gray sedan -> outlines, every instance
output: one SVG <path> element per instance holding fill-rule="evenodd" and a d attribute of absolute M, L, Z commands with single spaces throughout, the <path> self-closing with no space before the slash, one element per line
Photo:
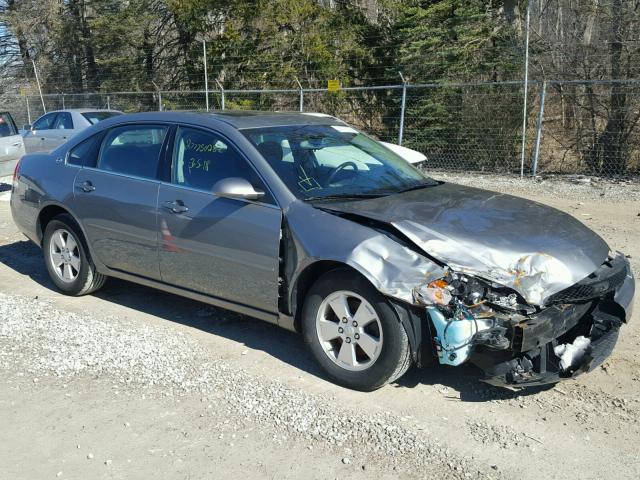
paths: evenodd
<path fill-rule="evenodd" d="M 105 119 L 122 114 L 122 112 L 113 110 L 91 109 L 70 109 L 64 110 L 51 111 L 38 118 L 32 125 L 28 124 L 24 125 L 22 133 L 27 153 L 31 153 L 41 151 L 50 151 L 61 145 L 81 131 Z"/>
<path fill-rule="evenodd" d="M 86 295 L 102 287 L 108 277 L 118 277 L 259 318 L 300 333 L 329 378 L 352 389 L 373 390 L 402 376 L 412 364 L 457 366 L 470 362 L 481 368 L 488 383 L 520 387 L 555 382 L 594 369 L 611 353 L 623 324 L 630 319 L 635 285 L 627 258 L 576 219 L 544 205 L 514 197 L 429 179 L 385 146 L 331 116 L 296 113 L 221 112 L 210 114 L 165 112 L 120 116 L 95 124 L 50 154 L 26 155 L 18 166 L 11 199 L 12 218 L 26 236 L 42 247 L 45 265 L 56 287 L 70 295 Z"/>

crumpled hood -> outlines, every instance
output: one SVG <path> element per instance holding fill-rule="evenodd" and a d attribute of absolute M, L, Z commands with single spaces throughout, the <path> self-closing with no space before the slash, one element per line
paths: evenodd
<path fill-rule="evenodd" d="M 592 273 L 607 259 L 609 247 L 600 236 L 569 215 L 542 204 L 521 198 L 458 185 L 446 183 L 400 194 L 359 201 L 329 202 L 321 204 L 324 209 L 354 214 L 391 224 L 430 256 L 446 264 L 456 271 L 476 275 L 512 288 L 518 292 L 531 304 L 542 305 L 546 297 L 567 288 Z"/>

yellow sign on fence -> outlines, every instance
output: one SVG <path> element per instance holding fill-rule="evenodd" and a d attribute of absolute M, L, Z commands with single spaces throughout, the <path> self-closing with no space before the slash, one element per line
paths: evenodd
<path fill-rule="evenodd" d="M 340 89 L 340 84 L 339 80 L 333 79 L 327 81 L 327 88 L 329 92 L 338 92 Z"/>

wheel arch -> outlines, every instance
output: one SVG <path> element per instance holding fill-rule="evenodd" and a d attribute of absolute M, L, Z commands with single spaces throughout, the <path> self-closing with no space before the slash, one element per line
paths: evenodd
<path fill-rule="evenodd" d="M 319 260 L 305 267 L 294 279 L 290 291 L 290 305 L 291 313 L 294 319 L 294 326 L 296 331 L 301 332 L 301 316 L 302 310 L 307 293 L 313 284 L 323 275 L 331 271 L 340 270 L 347 270 L 360 276 L 366 279 L 366 276 L 348 264 L 339 261 L 331 260 Z M 369 279 L 366 280 L 371 283 Z"/>
<path fill-rule="evenodd" d="M 42 208 L 38 214 L 36 225 L 36 233 L 39 241 L 41 245 L 44 237 L 44 233 L 49 222 L 58 215 L 65 214 L 71 215 L 78 224 L 77 220 L 71 212 L 66 208 L 61 205 L 53 203 L 55 204 L 49 204 Z"/>
<path fill-rule="evenodd" d="M 53 202 L 46 205 L 40 210 L 36 223 L 36 234 L 41 247 L 44 237 L 44 233 L 47 225 L 52 219 L 61 214 L 67 214 L 73 219 L 78 226 L 84 238 L 84 241 L 89 251 L 89 253 L 97 267 L 102 265 L 97 262 L 91 245 L 89 241 L 85 230 L 82 224 L 72 210 L 62 204 Z"/>
<path fill-rule="evenodd" d="M 415 306 L 383 294 L 396 314 L 398 320 L 404 328 L 407 334 L 413 360 L 419 364 L 426 364 L 430 363 L 434 353 L 430 347 L 430 342 L 424 341 L 430 334 L 430 325 L 425 313 L 421 311 Z M 311 287 L 322 275 L 335 270 L 347 270 L 363 278 L 370 284 L 379 291 L 373 282 L 362 272 L 350 265 L 339 261 L 331 260 L 319 260 L 305 267 L 295 278 L 291 292 L 290 302 L 292 315 L 294 319 L 294 327 L 296 331 L 301 332 L 301 317 L 303 305 L 308 291 Z M 429 351 L 424 351 L 423 344 Z"/>

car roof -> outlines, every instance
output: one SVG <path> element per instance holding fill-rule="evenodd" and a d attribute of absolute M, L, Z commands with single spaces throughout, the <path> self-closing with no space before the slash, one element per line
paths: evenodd
<path fill-rule="evenodd" d="M 104 125 L 130 122 L 135 121 L 161 121 L 184 122 L 194 124 L 206 125 L 211 124 L 211 120 L 223 122 L 237 129 L 243 129 L 289 125 L 345 125 L 345 123 L 334 117 L 325 114 L 308 112 L 274 112 L 239 110 L 220 110 L 208 112 L 186 111 L 147 112 L 121 115 L 99 123 Z"/>
<path fill-rule="evenodd" d="M 76 113 L 99 112 L 107 112 L 122 113 L 122 112 L 115 110 L 110 109 L 92 108 L 74 108 L 72 109 L 67 109 L 53 110 L 46 112 L 49 113 L 56 113 L 67 112 L 71 113 L 76 112 Z"/>

